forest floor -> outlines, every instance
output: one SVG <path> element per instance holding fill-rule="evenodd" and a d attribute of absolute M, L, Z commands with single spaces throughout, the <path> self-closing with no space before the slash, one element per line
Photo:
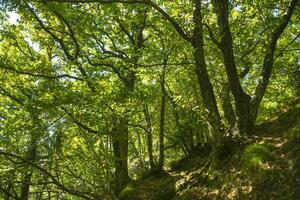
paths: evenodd
<path fill-rule="evenodd" d="M 255 134 L 241 141 L 237 141 L 233 144 L 229 155 L 224 158 L 222 166 L 217 170 L 210 168 L 209 156 L 195 155 L 183 159 L 172 164 L 172 168 L 166 171 L 166 173 L 158 176 L 151 175 L 143 178 L 128 186 L 122 196 L 122 199 L 139 200 L 202 200 L 228 199 L 229 200 L 296 200 L 300 199 L 300 102 L 298 101 L 288 107 L 283 109 L 275 118 L 267 121 L 256 127 Z"/>

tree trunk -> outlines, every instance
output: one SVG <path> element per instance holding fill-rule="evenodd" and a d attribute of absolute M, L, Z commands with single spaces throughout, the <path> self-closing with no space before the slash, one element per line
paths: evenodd
<path fill-rule="evenodd" d="M 254 97 L 252 98 L 250 103 L 251 109 L 251 114 L 253 118 L 253 123 L 255 123 L 255 120 L 258 112 L 259 106 L 262 100 L 267 88 L 271 74 L 274 63 L 274 56 L 278 40 L 288 25 L 299 0 L 290 0 L 289 3 L 287 11 L 283 17 L 282 17 L 281 21 L 273 32 L 271 37 L 267 48 L 266 49 L 261 75 L 261 78 L 257 85 L 254 93 Z"/>
<path fill-rule="evenodd" d="M 194 29 L 193 34 L 192 43 L 194 50 L 194 56 L 196 64 L 196 73 L 201 92 L 201 96 L 205 107 L 207 111 L 209 130 L 212 138 L 213 158 L 216 162 L 221 156 L 221 151 L 223 144 L 222 145 L 223 130 L 220 117 L 218 110 L 215 96 L 212 85 L 210 81 L 208 73 L 204 55 L 203 32 L 202 28 L 203 28 L 201 12 L 201 0 L 194 0 L 194 10 L 193 15 Z"/>
<path fill-rule="evenodd" d="M 162 170 L 164 163 L 164 136 L 165 118 L 166 100 L 165 80 L 165 75 L 166 61 L 164 62 L 163 71 L 161 77 L 161 99 L 160 118 L 160 122 L 159 141 L 159 156 L 158 167 L 157 165 L 158 170 Z"/>
<path fill-rule="evenodd" d="M 247 94 L 246 94 L 241 86 L 234 57 L 233 48 L 233 44 L 228 17 L 228 8 L 229 0 L 214 0 L 213 2 L 216 14 L 218 19 L 218 23 L 221 41 L 219 45 L 223 55 L 223 61 L 225 66 L 226 72 L 228 78 L 230 89 L 233 95 L 235 102 L 238 129 L 241 134 L 249 134 L 253 129 L 259 106 L 262 99 L 266 90 L 271 73 L 274 62 L 274 55 L 276 47 L 277 42 L 280 36 L 283 32 L 287 26 L 290 20 L 297 3 L 300 0 L 290 0 L 289 3 L 288 11 L 283 17 L 282 21 L 273 33 L 266 52 L 263 65 L 262 76 L 262 81 L 259 82 L 256 88 L 253 99 Z"/>
<path fill-rule="evenodd" d="M 118 196 L 124 188 L 125 188 L 129 181 L 128 170 L 128 165 L 127 161 L 128 157 L 128 121 L 126 117 L 122 118 L 120 117 L 116 119 L 115 118 L 114 126 L 112 132 L 114 157 L 115 161 L 115 191 Z"/>
<path fill-rule="evenodd" d="M 219 46 L 223 56 L 223 60 L 226 72 L 228 79 L 230 89 L 233 95 L 235 101 L 236 113 L 238 129 L 241 134 L 248 134 L 252 129 L 252 121 L 250 113 L 250 96 L 245 93 L 240 83 L 235 61 L 233 50 L 232 37 L 229 24 L 228 17 L 228 0 L 215 0 L 214 3 L 215 9 L 218 19 L 218 23 L 220 35 L 221 40 Z"/>
<path fill-rule="evenodd" d="M 146 104 L 144 107 L 144 114 L 147 125 L 147 146 L 149 161 L 150 166 L 151 170 L 153 170 L 155 169 L 155 165 L 153 157 L 153 152 L 152 135 L 152 131 L 151 120 L 149 112 L 148 107 Z"/>
<path fill-rule="evenodd" d="M 121 97 L 121 104 L 124 104 L 125 108 L 125 112 L 119 114 L 121 115 L 115 118 L 112 134 L 114 155 L 115 159 L 115 191 L 118 196 L 125 187 L 128 183 L 130 179 L 128 173 L 128 138 L 129 140 L 128 131 L 128 110 L 126 106 L 127 100 L 129 93 L 134 90 L 135 76 L 135 72 L 130 70 L 124 80 L 124 89 L 123 93 Z"/>
<path fill-rule="evenodd" d="M 31 181 L 32 175 L 32 168 L 30 165 L 26 164 L 26 166 L 24 170 L 24 175 L 21 186 L 20 199 L 23 200 L 28 200 Z M 37 149 L 38 135 L 39 133 L 36 129 L 32 134 L 31 132 L 31 137 L 29 145 L 29 149 L 26 156 L 26 160 L 27 160 L 33 163 L 36 159 Z"/>
<path fill-rule="evenodd" d="M 228 125 L 228 129 L 231 131 L 233 131 L 236 127 L 236 116 L 232 106 L 230 94 L 230 90 L 229 85 L 228 83 L 224 83 L 221 91 L 220 98 L 224 115 L 226 121 Z"/>
<path fill-rule="evenodd" d="M 25 173 L 23 180 L 22 179 L 21 190 L 20 199 L 23 200 L 28 200 L 29 196 L 29 191 L 31 182 L 32 174 L 32 170 L 30 166 L 28 166 Z"/>

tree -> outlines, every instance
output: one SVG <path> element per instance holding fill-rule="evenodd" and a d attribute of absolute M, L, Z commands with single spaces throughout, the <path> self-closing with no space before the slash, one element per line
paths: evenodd
<path fill-rule="evenodd" d="M 163 170 L 166 161 L 176 154 L 192 154 L 203 148 L 212 149 L 212 163 L 215 167 L 224 155 L 232 136 L 247 136 L 253 133 L 256 121 L 268 115 L 265 111 L 276 93 L 275 84 L 287 84 L 288 78 L 275 74 L 296 71 L 300 60 L 296 50 L 299 44 L 298 0 L 283 0 L 279 2 L 232 0 L 199 1 L 201 0 L 167 2 L 155 0 L 49 0 L 45 1 L 19 1 L 1 2 L 0 85 L 0 137 L 5 139 L 0 144 L 5 149 L 0 153 L 5 159 L 0 163 L 7 167 L 0 173 L 6 181 L 0 189 L 5 193 L 2 198 L 44 198 L 46 191 L 49 198 L 53 195 L 66 197 L 75 196 L 87 199 L 94 199 L 119 195 L 130 181 L 148 167 L 152 170 Z M 7 11 L 14 11 L 19 16 L 19 22 L 9 23 Z M 284 97 L 284 101 L 296 94 L 296 88 Z M 136 159 L 143 160 L 141 169 L 133 164 Z M 297 84 L 296 72 L 294 76 L 292 86 Z M 174 151 L 178 147 L 182 148 L 180 153 Z"/>
<path fill-rule="evenodd" d="M 238 131 L 242 134 L 248 134 L 252 131 L 255 121 L 260 103 L 263 97 L 267 87 L 272 70 L 274 59 L 274 55 L 278 39 L 285 30 L 291 19 L 294 10 L 298 1 L 296 0 L 291 0 L 288 4 L 286 11 L 283 15 L 279 23 L 272 32 L 267 46 L 265 50 L 265 53 L 261 75 L 262 80 L 257 85 L 252 98 L 247 94 L 244 91 L 240 83 L 234 58 L 232 39 L 228 17 L 229 17 L 229 1 L 215 1 L 213 2 L 218 21 L 219 30 L 221 41 L 219 42 L 214 36 L 213 39 L 220 49 L 223 56 L 223 62 L 226 72 L 231 93 L 232 93 L 235 100 L 236 120 Z M 222 148 L 222 138 L 224 133 L 221 122 L 221 118 L 217 106 L 217 102 L 211 81 L 208 74 L 207 69 L 204 51 L 203 30 L 203 13 L 202 2 L 196 0 L 192 2 L 193 14 L 193 25 L 194 27 L 191 35 L 185 32 L 182 26 L 156 3 L 152 1 L 118 1 L 114 2 L 108 1 L 90 1 L 88 2 L 107 3 L 125 3 L 134 4 L 136 3 L 149 5 L 161 14 L 175 29 L 181 37 L 193 46 L 194 52 L 195 65 L 203 102 L 208 112 L 208 119 L 211 129 L 214 153 L 216 157 L 219 157 L 220 151 Z M 69 2 L 73 3 L 75 2 L 66 0 L 65 2 Z M 214 33 L 210 30 L 211 37 Z M 74 1 L 78 2 L 82 1 Z"/>

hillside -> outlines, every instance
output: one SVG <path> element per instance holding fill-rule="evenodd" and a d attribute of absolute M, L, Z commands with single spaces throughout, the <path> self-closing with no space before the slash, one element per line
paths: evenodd
<path fill-rule="evenodd" d="M 156 176 L 152 175 L 134 182 L 123 191 L 122 196 L 123 199 L 159 199 L 163 200 L 170 199 L 174 200 L 203 199 L 260 199 L 293 200 L 300 199 L 300 144 L 300 102 L 296 101 L 278 114 L 278 116 L 257 126 L 254 135 L 246 139 L 238 141 L 234 144 L 230 155 L 223 160 L 223 166 L 217 170 L 213 170 L 209 168 L 209 157 L 204 155 L 195 155 L 172 163 L 172 169 L 169 169 L 165 175 Z"/>

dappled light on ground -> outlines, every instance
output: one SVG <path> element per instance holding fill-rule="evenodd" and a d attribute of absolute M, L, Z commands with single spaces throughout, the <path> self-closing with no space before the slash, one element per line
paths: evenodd
<path fill-rule="evenodd" d="M 136 184 L 135 189 L 131 198 L 137 194 L 152 194 L 154 193 L 162 195 L 168 193 L 171 200 L 188 200 L 192 199 L 199 200 L 205 199 L 210 200 L 218 199 L 239 200 L 253 200 L 269 199 L 292 200 L 300 198 L 299 192 L 300 182 L 297 177 L 300 177 L 300 172 L 299 168 L 300 164 L 300 125 L 299 116 L 300 112 L 294 106 L 289 110 L 290 116 L 286 112 L 281 115 L 287 118 L 294 117 L 288 125 L 280 116 L 272 121 L 268 121 L 261 125 L 269 132 L 258 132 L 258 135 L 254 135 L 242 144 L 235 146 L 233 153 L 226 161 L 224 166 L 220 169 L 215 170 L 210 168 L 209 161 L 209 157 L 195 155 L 172 163 L 167 175 L 157 178 L 152 177 L 139 180 Z M 139 199 L 156 199 L 157 197 L 147 195 L 147 198 L 136 198 Z M 285 132 L 281 126 L 285 127 Z"/>

